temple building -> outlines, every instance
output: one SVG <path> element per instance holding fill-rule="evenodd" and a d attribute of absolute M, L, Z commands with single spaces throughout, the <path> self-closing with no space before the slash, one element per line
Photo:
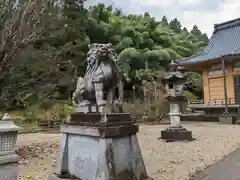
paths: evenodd
<path fill-rule="evenodd" d="M 208 45 L 204 51 L 200 53 L 184 59 L 180 60 L 179 63 L 183 65 L 190 71 L 202 73 L 203 81 L 204 98 L 201 100 L 189 102 L 189 107 L 197 109 L 216 109 L 216 107 L 220 108 L 222 113 L 224 112 L 224 108 L 230 108 L 229 112 L 237 113 L 240 102 L 240 18 L 236 19 L 219 24 L 214 25 L 214 31 Z"/>

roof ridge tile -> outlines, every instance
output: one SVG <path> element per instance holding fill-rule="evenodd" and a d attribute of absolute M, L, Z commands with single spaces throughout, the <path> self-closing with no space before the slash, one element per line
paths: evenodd
<path fill-rule="evenodd" d="M 225 29 L 230 28 L 235 26 L 239 26 L 240 24 L 240 18 L 237 18 L 235 19 L 221 23 L 217 24 L 214 24 L 214 30 L 216 31 Z"/>

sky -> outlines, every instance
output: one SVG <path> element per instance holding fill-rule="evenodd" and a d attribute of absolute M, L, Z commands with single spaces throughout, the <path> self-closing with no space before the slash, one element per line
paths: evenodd
<path fill-rule="evenodd" d="M 207 33 L 210 38 L 213 31 L 214 25 L 223 22 L 234 19 L 240 17 L 240 0 L 87 0 L 88 5 L 96 4 L 97 2 L 101 2 L 109 5 L 113 5 L 114 8 L 120 8 L 125 13 L 139 14 L 143 14 L 144 12 L 148 12 L 154 17 L 158 20 L 161 20 L 162 16 L 166 15 L 167 19 L 170 20 L 176 18 L 180 20 L 181 24 L 191 30 L 194 25 L 196 24 L 202 32 Z"/>

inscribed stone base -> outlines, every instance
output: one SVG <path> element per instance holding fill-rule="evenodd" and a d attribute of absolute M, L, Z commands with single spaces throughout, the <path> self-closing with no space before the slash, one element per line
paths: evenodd
<path fill-rule="evenodd" d="M 16 163 L 10 163 L 8 164 L 0 165 L 0 177 L 1 177 L 0 179 L 3 180 L 18 180 L 23 178 L 21 177 L 19 177 L 18 174 L 18 164 Z"/>
<path fill-rule="evenodd" d="M 129 179 L 134 180 L 143 180 L 148 178 L 138 141 L 136 134 L 137 129 L 133 126 L 127 127 L 123 130 L 121 130 L 121 126 L 113 127 L 104 127 L 82 126 L 67 125 L 60 127 L 63 134 L 61 141 L 60 153 L 58 161 L 57 160 L 55 175 L 59 177 L 68 175 L 70 177 L 75 177 L 82 180 L 125 180 Z M 119 132 L 124 132 L 123 135 L 116 133 L 118 129 Z M 50 176 L 48 180 L 50 180 L 55 176 Z M 127 135 L 126 131 L 130 131 Z"/>

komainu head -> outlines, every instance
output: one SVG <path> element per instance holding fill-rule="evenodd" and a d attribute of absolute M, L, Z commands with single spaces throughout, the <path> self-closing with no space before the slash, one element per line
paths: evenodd
<path fill-rule="evenodd" d="M 93 59 L 104 57 L 107 57 L 113 60 L 113 61 L 117 61 L 117 55 L 115 51 L 115 47 L 110 43 L 102 44 L 96 43 L 92 43 L 94 44 L 90 44 L 89 47 L 88 56 L 87 60 L 88 62 L 92 62 Z"/>

